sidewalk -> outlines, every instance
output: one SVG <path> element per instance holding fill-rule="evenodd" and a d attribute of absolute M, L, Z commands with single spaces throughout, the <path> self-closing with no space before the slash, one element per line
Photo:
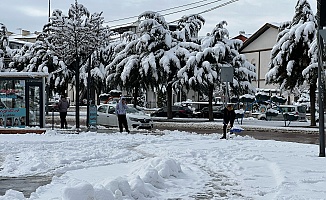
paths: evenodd
<path fill-rule="evenodd" d="M 247 131 L 267 131 L 286 132 L 314 134 L 319 134 L 318 122 L 316 127 L 310 127 L 310 121 L 304 122 L 295 121 L 291 122 L 289 126 L 285 126 L 284 121 L 268 121 L 258 120 L 254 118 L 244 118 L 242 123 L 235 121 L 234 126 L 238 126 L 241 127 Z M 167 119 L 164 117 L 153 117 L 154 125 L 154 130 L 157 128 L 161 129 L 164 128 L 170 128 L 172 127 L 176 129 L 184 128 L 197 130 L 202 130 L 221 129 L 223 124 L 223 119 L 216 119 L 213 121 L 208 121 L 208 119 L 200 118 L 181 118 Z M 69 114 L 67 117 L 68 126 L 72 127 L 75 126 L 75 116 Z M 81 115 L 79 120 L 81 128 L 83 127 L 86 128 L 86 116 Z M 52 123 L 52 116 L 46 116 L 46 127 L 51 129 Z M 54 115 L 54 128 L 59 127 L 60 123 L 60 119 L 58 115 Z"/>

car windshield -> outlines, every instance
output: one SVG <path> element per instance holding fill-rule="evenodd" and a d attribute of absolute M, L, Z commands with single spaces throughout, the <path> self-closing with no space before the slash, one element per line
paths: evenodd
<path fill-rule="evenodd" d="M 222 107 L 220 106 L 213 106 L 213 110 L 217 110 L 218 111 L 222 110 Z"/>
<path fill-rule="evenodd" d="M 306 107 L 304 106 L 298 106 L 298 112 L 301 113 L 306 113 Z"/>
<path fill-rule="evenodd" d="M 282 112 L 294 112 L 295 110 L 295 108 L 293 107 L 282 107 L 280 108 L 284 111 Z"/>
<path fill-rule="evenodd" d="M 128 107 L 126 111 L 128 113 L 139 114 L 143 114 L 143 112 L 133 107 Z"/>
<path fill-rule="evenodd" d="M 223 107 L 219 106 L 214 106 L 212 107 L 213 111 L 221 111 Z M 208 107 L 205 107 L 201 110 L 204 111 L 208 111 Z"/>

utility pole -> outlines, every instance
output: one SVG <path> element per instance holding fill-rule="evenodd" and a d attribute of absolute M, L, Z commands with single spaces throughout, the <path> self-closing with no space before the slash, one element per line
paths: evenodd
<path fill-rule="evenodd" d="M 48 111 L 49 105 L 48 107 L 49 102 L 50 94 L 49 95 L 50 91 L 50 85 L 49 80 L 47 80 L 46 85 L 46 115 L 48 115 Z M 50 12 L 51 4 L 51 0 L 49 0 L 48 3 L 48 23 L 50 23 Z"/>
<path fill-rule="evenodd" d="M 51 10 L 50 12 L 51 8 L 51 0 L 49 0 L 48 3 L 48 22 L 50 22 L 50 16 Z"/>
<path fill-rule="evenodd" d="M 323 30 L 323 27 L 326 26 L 326 5 L 325 1 L 321 0 L 317 0 L 317 10 L 318 30 L 317 34 L 318 54 L 318 92 L 319 114 L 319 132 L 320 150 L 319 157 L 325 157 L 325 141 L 324 120 L 324 85 L 325 81 L 323 62 L 323 52 L 324 46 L 323 44 L 325 40 L 326 42 L 326 30 Z"/>
<path fill-rule="evenodd" d="M 89 59 L 88 69 L 87 84 L 87 115 L 86 126 L 88 127 L 88 131 L 90 127 L 90 114 L 91 98 L 90 94 L 91 90 L 90 83 L 91 85 L 91 54 L 88 59 Z"/>
<path fill-rule="evenodd" d="M 79 58 L 77 49 L 77 45 L 76 48 L 76 53 L 75 68 L 76 90 L 76 97 L 75 102 L 76 100 L 75 105 L 76 103 L 75 108 L 76 108 L 75 112 L 76 126 L 77 131 L 79 131 L 80 127 L 80 121 L 79 123 L 80 118 L 79 109 L 80 108 L 79 101 L 79 96 L 80 98 L 79 93 L 80 92 L 79 85 L 79 73 L 80 75 L 79 70 Z"/>

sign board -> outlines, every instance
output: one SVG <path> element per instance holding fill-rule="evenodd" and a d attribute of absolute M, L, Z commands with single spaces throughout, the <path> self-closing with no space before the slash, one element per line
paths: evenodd
<path fill-rule="evenodd" d="M 233 67 L 221 67 L 221 81 L 224 82 L 233 82 L 234 71 Z"/>
<path fill-rule="evenodd" d="M 26 124 L 25 122 L 26 116 L 26 108 L 8 108 L 4 109 L 0 109 L 0 126 L 7 127 L 17 127 L 24 128 Z"/>
<path fill-rule="evenodd" d="M 259 108 L 260 113 L 265 114 L 267 110 L 267 107 L 265 105 L 261 105 Z"/>
<path fill-rule="evenodd" d="M 319 29 L 319 33 L 321 37 L 322 37 L 325 42 L 326 40 L 326 30 L 325 29 L 321 29 L 320 31 Z"/>
<path fill-rule="evenodd" d="M 97 122 L 97 109 L 96 105 L 90 105 L 89 108 L 89 126 L 96 126 Z"/>

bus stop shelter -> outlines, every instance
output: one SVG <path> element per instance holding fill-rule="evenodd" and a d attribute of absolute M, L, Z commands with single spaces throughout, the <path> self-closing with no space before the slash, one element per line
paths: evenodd
<path fill-rule="evenodd" d="M 18 127 L 23 128 L 26 126 L 45 128 L 45 78 L 47 78 L 49 74 L 48 73 L 34 72 L 0 72 L 0 127 Z"/>

